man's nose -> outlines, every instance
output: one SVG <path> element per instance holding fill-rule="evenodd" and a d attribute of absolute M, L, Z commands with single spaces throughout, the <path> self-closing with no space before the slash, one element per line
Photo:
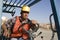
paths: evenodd
<path fill-rule="evenodd" d="M 26 13 L 25 15 L 27 16 L 29 14 Z"/>

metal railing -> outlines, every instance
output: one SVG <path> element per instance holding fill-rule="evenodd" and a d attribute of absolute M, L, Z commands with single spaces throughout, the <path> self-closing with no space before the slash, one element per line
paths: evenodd
<path fill-rule="evenodd" d="M 30 7 L 34 5 L 37 3 L 42 0 L 34 0 L 33 2 L 32 0 L 3 0 L 3 7 L 4 9 L 3 10 L 4 13 L 10 13 L 13 17 L 15 13 L 15 10 L 16 8 L 21 8 L 23 5 L 28 5 Z M 8 9 L 9 6 L 9 9 Z M 26 1 L 28 1 L 26 2 Z M 17 2 L 18 1 L 18 2 Z M 32 2 L 31 1 L 32 1 Z M 4 7 L 5 7 L 5 8 Z M 8 9 L 8 10 L 7 9 Z M 12 10 L 11 9 L 12 9 Z M 11 10 L 11 11 L 10 11 Z"/>

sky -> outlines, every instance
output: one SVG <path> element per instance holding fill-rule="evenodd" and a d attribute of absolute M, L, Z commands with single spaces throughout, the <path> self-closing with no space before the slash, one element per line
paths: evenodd
<path fill-rule="evenodd" d="M 51 6 L 50 1 L 51 0 L 41 0 L 41 1 L 34 5 L 30 7 L 31 9 L 29 15 L 29 19 L 37 20 L 39 23 L 49 23 L 49 18 L 50 14 L 52 14 Z M 16 8 L 15 11 L 16 11 L 14 16 L 19 16 L 21 11 L 21 9 L 20 8 Z M 5 16 L 9 18 L 12 18 L 11 14 L 3 13 L 2 16 Z M 52 16 L 52 21 L 54 21 L 53 18 Z M 57 6 L 59 6 L 58 4 Z M 60 3 L 60 2 L 59 1 L 59 3 Z"/>

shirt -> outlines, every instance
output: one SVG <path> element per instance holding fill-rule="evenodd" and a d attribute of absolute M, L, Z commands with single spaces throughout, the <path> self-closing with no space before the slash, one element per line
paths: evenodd
<path fill-rule="evenodd" d="M 16 17 L 10 19 L 4 24 L 8 27 L 12 27 L 13 24 L 14 26 L 16 19 Z M 20 23 L 25 23 L 29 21 L 27 20 L 23 21 Z M 21 17 L 19 17 L 20 19 L 21 21 Z"/>

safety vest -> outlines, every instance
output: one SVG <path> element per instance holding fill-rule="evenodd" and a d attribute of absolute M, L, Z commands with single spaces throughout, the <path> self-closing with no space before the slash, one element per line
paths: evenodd
<path fill-rule="evenodd" d="M 17 15 L 16 20 L 11 34 L 11 37 L 23 37 L 23 38 L 28 38 L 28 34 L 27 33 L 24 33 L 22 27 L 20 27 L 23 24 L 20 22 L 20 18 Z M 30 25 L 28 24 L 23 25 L 23 28 L 27 31 L 30 29 Z M 19 31 L 18 31 L 18 28 L 19 28 Z M 20 27 L 20 28 L 19 27 Z M 20 32 L 19 32 L 20 31 Z"/>

